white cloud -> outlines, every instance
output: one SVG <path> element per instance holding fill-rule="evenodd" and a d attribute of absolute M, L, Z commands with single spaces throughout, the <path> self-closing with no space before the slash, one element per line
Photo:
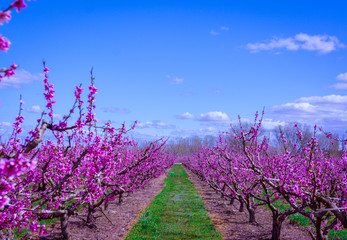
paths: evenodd
<path fill-rule="evenodd" d="M 338 48 L 343 48 L 344 44 L 340 43 L 337 37 L 333 36 L 323 35 L 315 35 L 311 36 L 307 34 L 303 33 L 302 33 L 295 35 L 295 40 L 302 42 L 301 47 L 302 49 L 312 51 L 317 51 L 323 54 L 328 53 L 337 49 Z"/>
<path fill-rule="evenodd" d="M 166 79 L 167 78 L 171 80 L 170 83 L 172 85 L 178 85 L 183 83 L 184 82 L 184 78 L 173 77 L 169 75 L 166 75 Z"/>
<path fill-rule="evenodd" d="M 344 132 L 347 130 L 347 95 L 343 96 L 339 95 L 330 95 L 328 96 L 319 96 L 303 97 L 296 100 L 290 103 L 281 104 L 283 105 L 272 106 L 268 111 L 269 116 L 276 121 L 295 122 L 305 123 L 309 125 L 316 124 L 328 129 L 332 129 L 337 131 Z"/>
<path fill-rule="evenodd" d="M 340 81 L 347 81 L 347 72 L 345 73 L 340 73 L 337 77 L 336 79 Z"/>
<path fill-rule="evenodd" d="M 263 127 L 267 130 L 271 130 L 278 127 L 279 126 L 283 126 L 285 125 L 285 121 L 279 121 L 281 120 L 274 121 L 274 120 L 270 118 L 265 118 L 267 119 L 263 119 L 262 123 L 262 127 Z"/>
<path fill-rule="evenodd" d="M 324 103 L 341 104 L 347 104 L 347 95 L 342 96 L 340 95 L 330 95 L 326 96 L 316 96 L 306 97 L 302 97 L 295 101 L 300 102 L 307 102 L 320 103 Z"/>
<path fill-rule="evenodd" d="M 136 126 L 136 127 L 141 129 L 143 128 L 147 128 L 164 129 L 173 129 L 176 127 L 173 125 L 169 125 L 161 121 L 156 120 L 154 121 L 139 122 Z"/>
<path fill-rule="evenodd" d="M 336 78 L 337 81 L 342 81 L 344 82 L 339 82 L 331 86 L 333 88 L 340 90 L 347 90 L 347 72 L 345 73 L 340 73 Z"/>
<path fill-rule="evenodd" d="M 212 111 L 214 112 L 209 112 L 200 114 L 196 119 L 200 121 L 230 121 L 230 120 L 229 116 L 225 113 L 218 111 Z"/>
<path fill-rule="evenodd" d="M 337 83 L 331 86 L 334 88 L 340 90 L 347 90 L 347 83 Z"/>
<path fill-rule="evenodd" d="M 220 33 L 213 30 L 212 29 L 209 33 L 214 36 L 221 34 Z"/>
<path fill-rule="evenodd" d="M 194 115 L 188 112 L 185 112 L 185 113 L 178 115 L 177 116 L 178 119 L 193 119 L 196 117 Z"/>
<path fill-rule="evenodd" d="M 213 36 L 221 35 L 220 34 L 220 32 L 216 31 L 212 29 L 212 30 L 209 31 L 209 34 Z M 229 27 L 225 26 L 221 26 L 220 29 L 222 31 L 229 31 Z"/>
<path fill-rule="evenodd" d="M 202 113 L 201 114 L 196 116 L 188 112 L 181 114 L 176 116 L 176 118 L 181 119 L 191 119 L 203 122 L 223 123 L 230 123 L 230 119 L 228 115 L 225 113 L 218 111 L 210 111 L 212 112 Z"/>
<path fill-rule="evenodd" d="M 60 114 L 54 114 L 53 112 L 53 119 L 57 120 L 59 120 L 57 121 L 62 120 L 62 115 Z"/>
<path fill-rule="evenodd" d="M 0 84 L 0 88 L 4 88 L 8 87 L 19 88 L 24 84 L 30 84 L 34 81 L 38 81 L 43 79 L 44 77 L 44 75 L 40 73 L 34 74 L 31 73 L 23 69 L 19 69 L 14 72 L 17 73 L 9 78 L 6 77 L 1 80 Z"/>
<path fill-rule="evenodd" d="M 311 104 L 306 102 L 301 102 L 303 103 L 288 103 L 277 106 L 273 106 L 272 109 L 276 111 L 285 111 L 292 110 L 306 112 L 314 112 L 315 110 L 315 106 Z"/>
<path fill-rule="evenodd" d="M 41 106 L 35 105 L 33 106 L 32 107 L 27 109 L 27 112 L 32 113 L 42 113 L 42 109 L 39 107 Z"/>
<path fill-rule="evenodd" d="M 171 82 L 170 83 L 170 84 L 175 85 L 181 84 L 185 81 L 184 80 L 183 78 L 179 78 L 175 77 L 177 78 L 173 78 Z"/>
<path fill-rule="evenodd" d="M 338 81 L 342 81 L 344 82 L 339 82 L 334 84 L 331 86 L 330 87 L 340 90 L 347 90 L 347 72 L 343 73 L 339 73 L 341 74 L 337 75 L 336 80 Z"/>
<path fill-rule="evenodd" d="M 299 33 L 293 37 L 285 38 L 278 38 L 276 37 L 265 43 L 248 43 L 247 48 L 252 52 L 258 52 L 264 50 L 285 49 L 295 51 L 300 49 L 310 51 L 316 51 L 321 54 L 326 54 L 331 52 L 339 48 L 343 48 L 346 46 L 339 41 L 337 37 L 333 36 L 325 35 L 309 35 L 305 33 Z"/>
<path fill-rule="evenodd" d="M 247 44 L 247 48 L 253 52 L 258 52 L 262 50 L 271 50 L 279 48 L 285 48 L 288 50 L 297 50 L 299 49 L 299 45 L 295 43 L 293 39 L 291 38 L 282 39 L 274 38 L 276 39 L 272 39 L 269 43 L 249 43 Z"/>

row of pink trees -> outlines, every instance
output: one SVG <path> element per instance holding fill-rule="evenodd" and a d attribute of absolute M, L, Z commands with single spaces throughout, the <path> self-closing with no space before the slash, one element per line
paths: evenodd
<path fill-rule="evenodd" d="M 255 210 L 260 205 L 267 205 L 271 211 L 273 220 L 272 239 L 280 239 L 282 222 L 290 215 L 296 213 L 303 215 L 315 226 L 309 231 L 313 239 L 326 240 L 331 229 L 347 228 L 347 155 L 345 151 L 342 157 L 327 157 L 319 147 L 316 137 L 316 128 L 313 136 L 306 146 L 303 142 L 301 131 L 297 128 L 297 138 L 302 145 L 289 146 L 294 150 L 290 153 L 286 139 L 282 136 L 283 141 L 286 151 L 282 153 L 272 151 L 269 147 L 269 141 L 266 137 L 260 138 L 259 134 L 262 120 L 256 115 L 255 123 L 249 130 L 243 129 L 240 121 L 240 131 L 234 131 L 228 135 L 238 140 L 241 144 L 231 145 L 221 137 L 215 148 L 202 147 L 200 151 L 191 156 L 184 158 L 184 164 L 214 189 L 233 202 L 236 198 L 240 203 L 241 212 L 245 206 L 248 211 L 250 224 L 256 222 Z M 288 209 L 284 212 L 280 212 L 275 203 L 280 201 L 287 203 Z"/>
<path fill-rule="evenodd" d="M 91 222 L 93 218 L 92 214 L 96 208 L 101 209 L 102 203 L 106 209 L 108 203 L 125 193 L 133 191 L 146 185 L 150 180 L 163 174 L 174 162 L 174 158 L 165 153 L 164 147 L 165 141 L 161 139 L 144 147 L 138 147 L 135 141 L 126 136 L 128 131 L 123 124 L 118 130 L 108 122 L 100 126 L 94 114 L 96 89 L 94 82 L 94 78 L 91 72 L 91 84 L 88 88 L 89 92 L 86 101 L 82 101 L 84 89 L 77 85 L 74 93 L 75 99 L 70 110 L 58 123 L 53 120 L 54 100 L 54 87 L 49 81 L 48 76 L 49 70 L 44 64 L 44 95 L 46 102 L 46 109 L 36 123 L 36 127 L 29 132 L 28 136 L 22 136 L 22 124 L 24 120 L 22 113 L 22 99 L 20 99 L 19 113 L 14 123 L 11 137 L 0 145 L 0 239 L 14 239 L 14 230 L 21 231 L 25 229 L 45 235 L 45 226 L 40 224 L 40 220 L 45 219 L 59 218 L 63 235 L 66 240 L 71 238 L 68 228 L 68 221 L 70 216 L 86 212 L 86 222 Z M 15 8 L 19 11 L 26 6 L 25 0 L 16 0 L 8 8 L 0 12 L 0 25 L 11 20 L 11 9 Z M 9 69 L 0 69 L 0 79 L 14 75 L 17 67 L 14 63 Z M 0 50 L 7 52 L 10 42 L 6 38 L 0 36 Z M 50 130 L 54 140 L 44 140 L 45 132 Z"/>
<path fill-rule="evenodd" d="M 109 122 L 102 126 L 98 126 L 93 111 L 95 107 L 95 95 L 97 91 L 92 79 L 86 104 L 82 100 L 82 88 L 77 86 L 75 92 L 75 101 L 72 107 L 59 123 L 54 123 L 53 119 L 54 93 L 53 85 L 49 83 L 47 74 L 49 70 L 44 66 L 45 77 L 44 81 L 45 85 L 46 110 L 37 121 L 37 125 L 24 141 L 19 136 L 22 130 L 21 125 L 24 119 L 20 111 L 13 126 L 13 134 L 7 142 L 3 143 L 0 150 L 1 168 L 2 172 L 1 183 L 0 237 L 10 239 L 14 237 L 11 231 L 26 229 L 44 234 L 44 226 L 39 225 L 39 220 L 44 219 L 60 218 L 62 232 L 65 239 L 69 239 L 68 223 L 69 217 L 76 214 L 84 207 L 87 212 L 86 222 L 91 222 L 94 210 L 107 203 L 126 192 L 131 192 L 147 184 L 150 179 L 160 176 L 172 165 L 174 159 L 166 153 L 163 148 L 165 141 L 159 140 L 141 148 L 132 140 L 126 137 L 127 130 L 123 124 L 120 129 L 113 128 Z M 44 134 L 47 130 L 51 131 L 55 140 L 42 141 Z M 75 121 L 70 121 L 74 116 L 74 112 L 78 115 Z M 86 113 L 82 109 L 86 107 Z"/>

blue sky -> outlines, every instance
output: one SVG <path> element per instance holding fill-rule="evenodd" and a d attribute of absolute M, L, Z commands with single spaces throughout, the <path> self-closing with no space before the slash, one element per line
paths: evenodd
<path fill-rule="evenodd" d="M 109 1 L 57 1 L 39 0 L 28 2 L 28 7 L 17 13 L 13 10 L 11 23 L 0 26 L 0 33 L 12 42 L 9 53 L 0 53 L 0 66 L 7 67 L 14 61 L 20 66 L 15 77 L 0 83 L 0 134 L 4 133 L 17 114 L 19 94 L 23 95 L 25 123 L 28 127 L 33 124 L 44 106 L 42 75 L 42 59 L 46 59 L 50 80 L 55 86 L 57 103 L 55 107 L 56 119 L 65 114 L 73 102 L 74 86 L 82 83 L 86 89 L 90 78 L 89 72 L 93 66 L 98 90 L 96 116 L 101 121 L 112 120 L 115 126 L 123 122 L 129 125 L 136 120 L 140 122 L 134 132 L 138 137 L 155 136 L 181 136 L 214 134 L 227 129 L 230 123 L 234 123 L 239 113 L 246 121 L 253 118 L 255 111 L 265 109 L 265 127 L 269 129 L 287 122 L 301 122 L 311 125 L 316 124 L 328 130 L 344 133 L 347 129 L 347 16 L 345 12 L 347 4 L 342 1 L 231 1 Z M 9 5 L 10 1 L 0 1 L 1 10 Z"/>

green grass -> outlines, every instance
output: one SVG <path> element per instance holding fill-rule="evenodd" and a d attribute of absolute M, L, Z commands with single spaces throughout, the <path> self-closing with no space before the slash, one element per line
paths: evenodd
<path fill-rule="evenodd" d="M 188 176 L 182 166 L 176 164 L 171 169 L 167 177 L 164 181 L 166 185 L 162 191 L 152 202 L 143 213 L 139 220 L 127 236 L 126 240 L 163 239 L 177 239 L 181 240 L 188 239 L 204 239 L 213 240 L 222 239 L 222 237 L 217 231 L 211 221 L 204 206 L 204 204 L 193 184 L 188 180 Z"/>

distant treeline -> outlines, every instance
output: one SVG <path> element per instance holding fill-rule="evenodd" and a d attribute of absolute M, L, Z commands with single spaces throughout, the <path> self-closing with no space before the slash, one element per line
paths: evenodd
<path fill-rule="evenodd" d="M 271 150 L 277 152 L 281 152 L 285 151 L 281 136 L 283 135 L 288 142 L 287 146 L 291 147 L 286 151 L 294 151 L 294 144 L 301 146 L 296 135 L 299 128 L 302 133 L 304 144 L 308 143 L 312 137 L 316 137 L 320 147 L 329 156 L 339 157 L 346 146 L 340 141 L 337 139 L 344 139 L 345 135 L 332 134 L 330 138 L 327 138 L 326 134 L 318 130 L 315 134 L 314 132 L 314 128 L 305 124 L 301 124 L 296 128 L 294 127 L 294 123 L 289 123 L 285 125 L 278 127 L 271 131 L 263 129 L 261 130 L 258 138 L 261 140 L 263 136 L 269 137 L 270 141 Z M 202 145 L 210 148 L 216 145 L 220 138 L 218 135 L 207 135 L 202 137 L 198 136 L 185 137 L 170 139 L 166 145 L 166 150 L 170 153 L 180 157 L 193 153 L 199 150 Z M 220 135 L 224 141 L 228 141 L 230 145 L 241 145 L 240 140 L 232 138 L 227 134 Z M 252 124 L 242 123 L 244 129 L 250 128 Z M 239 132 L 240 128 L 236 128 L 235 131 Z M 234 129 L 229 129 L 230 133 Z"/>

